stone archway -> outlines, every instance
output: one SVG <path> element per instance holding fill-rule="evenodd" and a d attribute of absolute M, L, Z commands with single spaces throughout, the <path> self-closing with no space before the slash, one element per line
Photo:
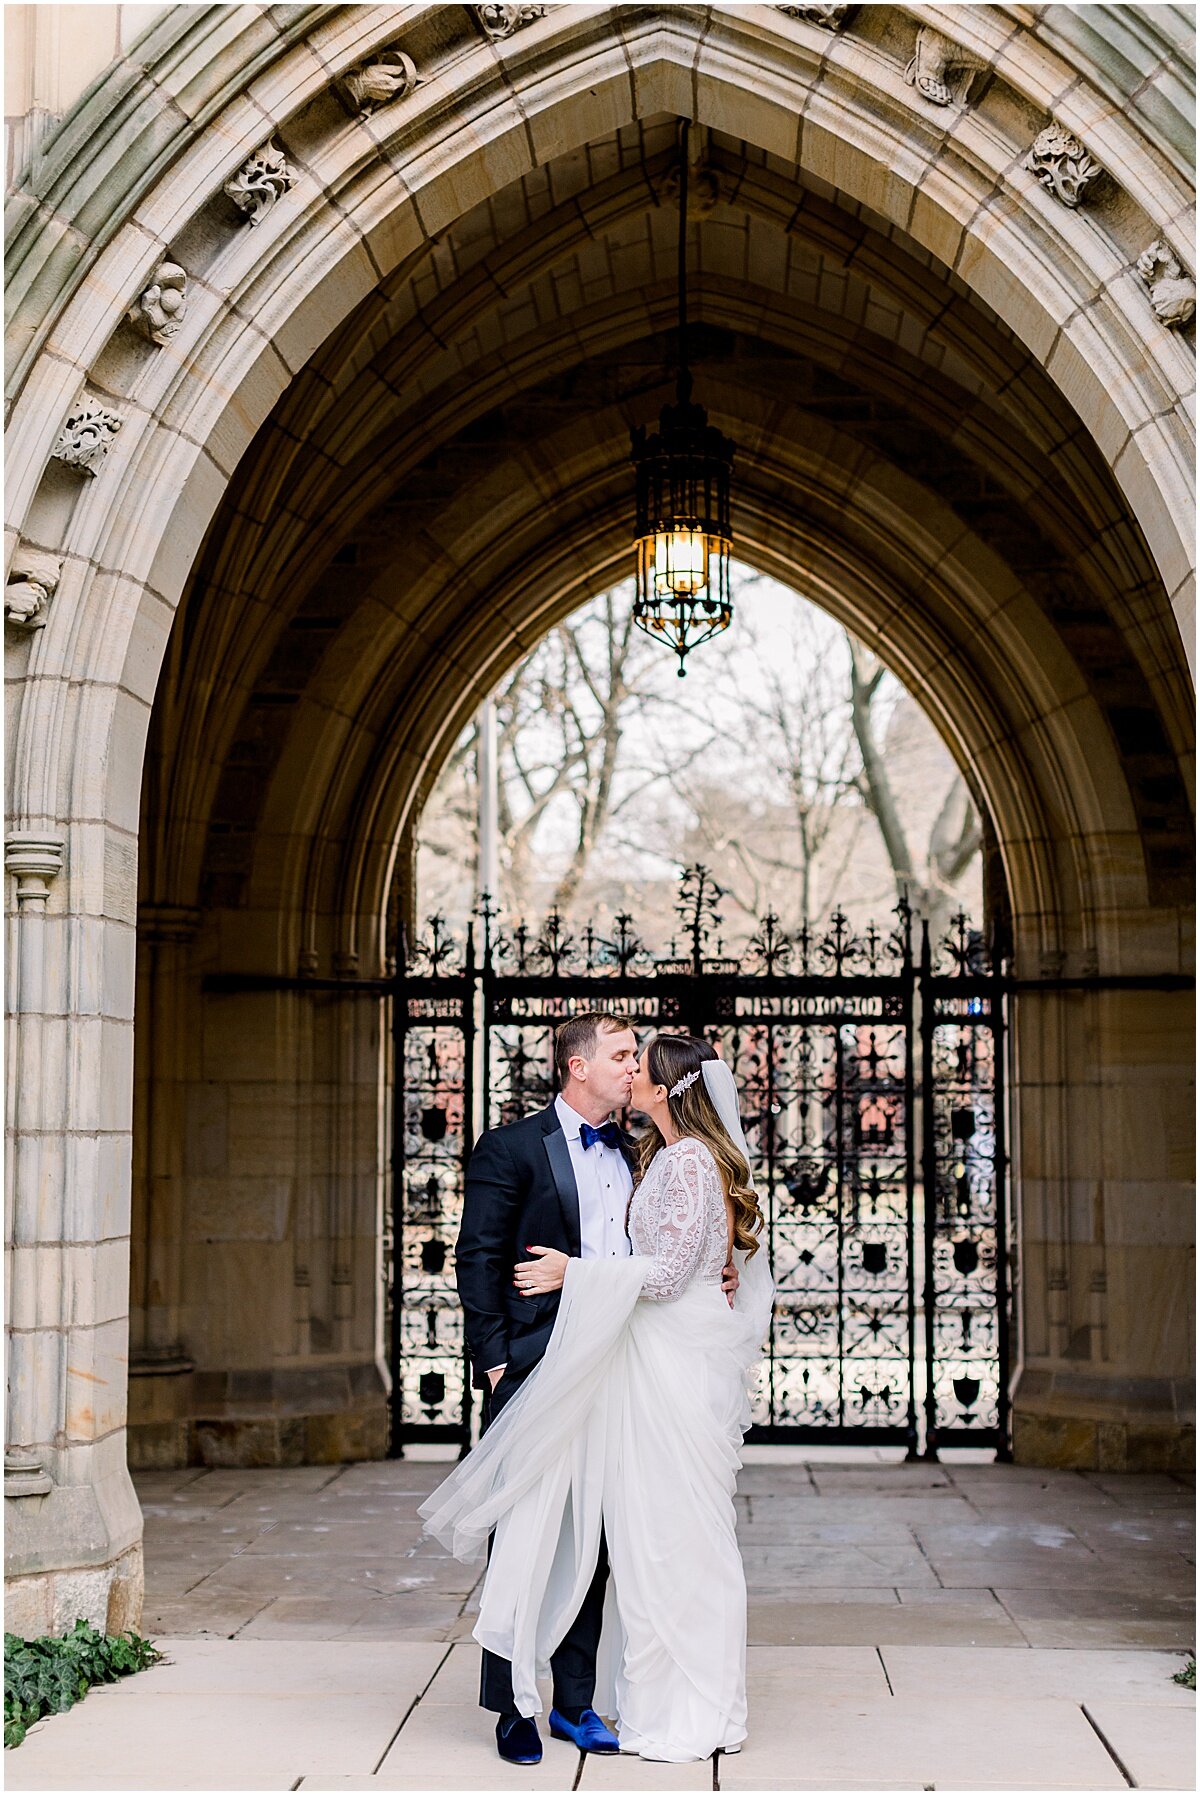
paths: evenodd
<path fill-rule="evenodd" d="M 740 526 L 748 559 L 806 580 L 889 658 L 937 719 L 994 816 L 1015 915 L 1024 1297 L 1018 1452 L 1131 1462 L 1179 1450 L 1186 1349 L 1178 1250 L 1188 1155 L 1171 1101 L 1190 1056 L 1182 998 L 1135 985 L 1178 982 L 1190 895 L 1189 440 L 1190 341 L 1161 320 L 1134 261 L 1160 235 L 1187 261 L 1188 173 L 1136 104 L 1116 104 L 1089 54 L 1003 8 L 809 8 L 606 8 L 299 8 L 284 23 L 235 7 L 168 15 L 51 138 L 28 173 L 17 218 L 10 505 L 14 604 L 53 587 L 41 628 L 20 636 L 12 777 L 21 1064 L 39 1064 L 17 1114 L 11 1443 L 47 1498 L 16 1502 L 17 1570 L 35 1618 L 83 1566 L 92 1607 L 136 1581 L 138 1519 L 125 1468 L 126 1235 L 139 838 L 144 981 L 137 1026 L 148 1060 L 133 1269 L 148 1419 L 169 1451 L 187 1359 L 184 1265 L 197 1202 L 252 1174 L 183 1135 L 187 1085 L 219 1084 L 188 1056 L 272 1036 L 280 1052 L 274 1118 L 329 1101 L 321 1137 L 287 1127 L 325 1191 L 241 1192 L 292 1272 L 250 1362 L 208 1350 L 206 1402 L 230 1422 L 277 1397 L 260 1356 L 289 1361 L 292 1452 L 372 1450 L 369 1188 L 375 1163 L 371 1101 L 372 1029 L 291 989 L 220 1032 L 199 980 L 216 969 L 295 979 L 379 966 L 382 908 L 406 825 L 464 711 L 538 632 L 604 579 L 626 549 L 626 431 L 656 407 L 671 293 L 664 183 L 673 115 L 704 125 L 716 202 L 694 229 L 705 402 L 742 447 Z M 153 342 L 124 320 L 167 251 L 189 280 L 185 320 Z M 345 79 L 388 45 L 408 54 L 421 84 L 371 111 Z M 956 74 L 949 106 L 906 81 L 918 31 Z M 49 1243 L 72 1309 L 43 1313 L 28 1281 Z M 1079 133 L 1088 151 L 1046 147 L 1047 189 L 1025 162 L 1049 122 Z M 1085 191 L 1077 207 L 1055 196 L 1067 154 Z M 229 1303 L 240 1235 L 208 1297 Z M 251 225 L 224 189 L 268 195 Z"/>

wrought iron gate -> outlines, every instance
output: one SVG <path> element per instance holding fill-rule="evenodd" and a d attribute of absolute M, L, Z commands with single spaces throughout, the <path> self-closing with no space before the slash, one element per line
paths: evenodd
<path fill-rule="evenodd" d="M 778 1289 L 751 1440 L 892 1443 L 932 1458 L 945 1443 L 990 1445 L 1007 1457 L 1008 1273 L 1003 1079 L 1005 1012 L 1001 967 L 961 916 L 936 946 L 924 927 L 914 952 L 912 916 L 901 904 L 888 931 L 854 931 L 839 913 L 822 929 L 786 934 L 772 914 L 734 954 L 719 940 L 718 889 L 700 866 L 684 874 L 678 904 L 680 934 L 664 957 L 648 954 L 624 915 L 606 936 L 592 927 L 571 935 L 554 914 L 540 932 L 502 927 L 486 899 L 464 945 L 435 916 L 399 964 L 392 997 L 393 1082 L 392 1206 L 386 1241 L 394 1455 L 410 1440 L 469 1441 L 473 1402 L 453 1267 L 465 1165 L 476 1128 L 507 1122 L 551 1101 L 553 1027 L 579 1009 L 611 1008 L 629 1016 L 636 1029 L 684 1029 L 708 1037 L 735 1070 Z"/>

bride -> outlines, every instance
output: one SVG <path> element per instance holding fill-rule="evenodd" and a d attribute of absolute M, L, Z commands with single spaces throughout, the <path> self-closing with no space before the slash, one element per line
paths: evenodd
<path fill-rule="evenodd" d="M 732 1074 L 707 1043 L 687 1036 L 658 1035 L 642 1055 L 633 1083 L 632 1106 L 651 1120 L 639 1147 L 640 1175 L 627 1212 L 632 1257 L 583 1260 L 549 1252 L 521 1271 L 562 1282 L 562 1297 L 546 1354 L 464 1461 L 419 1508 L 428 1531 L 460 1559 L 480 1556 L 495 1533 L 474 1638 L 511 1663 L 515 1709 L 525 1717 L 541 1712 L 537 1685 L 591 1583 L 603 1528 L 611 1566 L 597 1669 L 595 1709 L 616 1721 L 621 1751 L 681 1763 L 736 1749 L 746 1735 L 746 1592 L 735 1528 L 733 1494 L 742 1437 L 750 1419 L 749 1391 L 768 1327 L 773 1293 Z M 731 1247 L 740 1277 L 732 1308 L 721 1287 Z"/>

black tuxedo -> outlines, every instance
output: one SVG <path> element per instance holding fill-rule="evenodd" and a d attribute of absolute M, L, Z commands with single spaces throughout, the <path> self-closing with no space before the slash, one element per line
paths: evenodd
<path fill-rule="evenodd" d="M 466 1173 L 462 1222 L 456 1253 L 456 1274 L 476 1387 L 488 1391 L 487 1371 L 503 1363 L 508 1367 L 490 1408 L 493 1415 L 541 1359 L 553 1329 L 561 1293 L 557 1291 L 525 1298 L 513 1285 L 514 1266 L 533 1244 L 555 1248 L 575 1258 L 580 1255 L 579 1199 L 568 1145 L 553 1102 L 547 1108 L 517 1122 L 482 1133 L 473 1150 Z M 632 1146 L 623 1136 L 623 1150 L 632 1167 Z"/>
<path fill-rule="evenodd" d="M 482 1133 L 473 1150 L 466 1173 L 462 1221 L 456 1252 L 456 1280 L 463 1308 L 474 1386 L 483 1390 L 485 1427 L 544 1356 L 561 1300 L 559 1291 L 525 1298 L 514 1285 L 514 1266 L 533 1244 L 555 1248 L 573 1257 L 580 1256 L 579 1197 L 569 1149 L 553 1102 L 547 1108 L 517 1122 Z M 596 1573 L 582 1607 L 551 1660 L 555 1707 L 591 1707 L 608 1564 L 603 1537 Z M 499 1713 L 513 1710 L 511 1670 L 508 1662 L 484 1650 L 480 1704 Z M 502 1364 L 507 1368 L 493 1394 L 486 1371 Z M 622 1136 L 622 1149 L 632 1168 L 632 1144 Z"/>

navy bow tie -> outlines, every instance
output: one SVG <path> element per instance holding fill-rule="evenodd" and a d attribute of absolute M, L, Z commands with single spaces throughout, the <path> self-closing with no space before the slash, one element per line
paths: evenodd
<path fill-rule="evenodd" d="M 597 1141 L 612 1149 L 619 1149 L 621 1142 L 620 1131 L 616 1123 L 610 1120 L 597 1127 L 593 1127 L 585 1121 L 580 1124 L 580 1140 L 584 1149 L 588 1149 Z"/>

